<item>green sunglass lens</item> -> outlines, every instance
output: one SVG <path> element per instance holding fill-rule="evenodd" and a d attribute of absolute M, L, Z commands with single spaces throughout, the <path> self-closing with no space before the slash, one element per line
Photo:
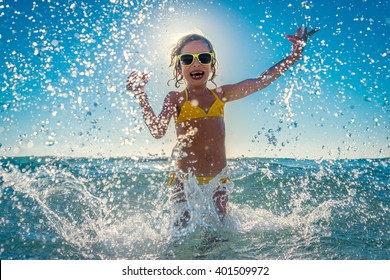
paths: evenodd
<path fill-rule="evenodd" d="M 189 54 L 187 55 L 182 55 L 180 58 L 181 63 L 184 65 L 188 65 L 192 64 L 193 60 L 193 56 Z"/>
<path fill-rule="evenodd" d="M 210 63 L 212 58 L 211 55 L 212 54 L 206 53 L 201 53 L 203 54 L 199 54 L 198 58 L 199 58 L 200 63 L 204 64 L 208 64 Z"/>

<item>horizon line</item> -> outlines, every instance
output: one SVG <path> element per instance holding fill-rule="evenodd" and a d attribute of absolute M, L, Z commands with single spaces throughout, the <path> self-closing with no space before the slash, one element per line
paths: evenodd
<path fill-rule="evenodd" d="M 0 160 L 9 158 L 13 159 L 22 158 L 55 158 L 62 159 L 60 158 L 73 159 L 128 159 L 136 161 L 141 160 L 169 160 L 171 157 L 154 155 L 144 156 L 137 156 L 133 155 L 127 156 L 77 156 L 55 155 L 21 155 L 15 156 L 17 155 L 4 156 L 0 156 Z M 316 158 L 302 157 L 265 157 L 247 156 L 249 157 L 243 156 L 236 157 L 228 157 L 227 160 L 248 159 L 268 159 L 266 160 L 275 159 L 280 159 L 303 160 L 325 161 L 338 160 L 379 160 L 390 159 L 390 156 L 378 157 L 369 158 L 361 157 L 335 157 L 331 158 L 323 157 Z"/>

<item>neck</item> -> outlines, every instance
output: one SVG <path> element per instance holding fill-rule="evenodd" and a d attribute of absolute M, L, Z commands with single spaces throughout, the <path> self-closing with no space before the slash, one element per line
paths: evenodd
<path fill-rule="evenodd" d="M 206 85 L 199 86 L 195 87 L 187 85 L 187 90 L 190 94 L 195 95 L 201 95 L 205 94 L 208 90 L 208 87 L 207 89 Z"/>

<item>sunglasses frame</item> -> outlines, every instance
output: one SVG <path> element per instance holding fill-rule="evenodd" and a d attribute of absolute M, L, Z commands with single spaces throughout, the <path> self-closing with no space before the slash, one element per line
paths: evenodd
<path fill-rule="evenodd" d="M 188 66 L 192 65 L 195 59 L 196 58 L 200 64 L 205 65 L 210 65 L 213 61 L 214 57 L 214 53 L 210 52 L 200 52 L 202 53 L 193 54 L 189 53 L 185 53 L 178 55 L 178 61 L 179 61 L 181 65 Z M 212 57 L 211 58 L 209 63 L 203 63 L 199 60 L 199 56 L 203 54 L 208 54 Z M 189 64 L 183 64 L 181 60 L 181 57 L 185 55 L 191 55 L 192 57 L 192 62 Z"/>

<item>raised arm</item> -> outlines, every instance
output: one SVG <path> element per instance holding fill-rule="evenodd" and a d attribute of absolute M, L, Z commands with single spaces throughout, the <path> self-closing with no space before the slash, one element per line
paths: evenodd
<path fill-rule="evenodd" d="M 148 100 L 148 97 L 144 89 L 144 87 L 148 81 L 148 75 L 145 73 L 139 74 L 135 71 L 133 71 L 128 78 L 126 87 L 128 91 L 132 91 L 141 107 L 142 112 L 144 120 L 152 136 L 156 138 L 160 138 L 165 135 L 168 128 L 169 124 L 171 118 L 175 112 L 174 94 L 172 93 L 168 94 L 164 101 L 163 107 L 161 113 L 157 116 L 155 113 Z"/>
<path fill-rule="evenodd" d="M 274 81 L 300 59 L 302 53 L 307 41 L 307 39 L 319 30 L 318 28 L 314 29 L 308 33 L 306 27 L 304 29 L 300 28 L 297 31 L 295 35 L 286 35 L 287 39 L 292 43 L 292 52 L 285 58 L 267 70 L 262 73 L 258 78 L 252 79 L 248 79 L 241 82 L 235 84 L 227 85 L 222 86 L 223 97 L 226 102 L 233 101 L 245 97 L 266 87 Z M 303 32 L 301 37 L 302 30 Z"/>

